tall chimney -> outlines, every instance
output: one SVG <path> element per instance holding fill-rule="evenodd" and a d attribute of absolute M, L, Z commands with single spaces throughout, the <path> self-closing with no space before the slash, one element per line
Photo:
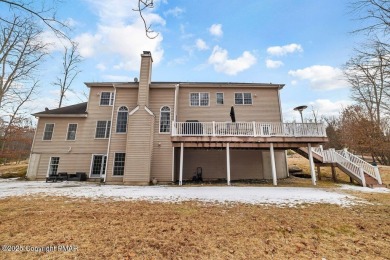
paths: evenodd
<path fill-rule="evenodd" d="M 149 87 L 151 82 L 152 64 L 153 60 L 150 51 L 143 51 L 143 54 L 141 54 L 141 58 L 140 75 L 139 80 L 138 101 L 138 105 L 142 107 L 143 106 L 148 106 L 149 104 Z"/>

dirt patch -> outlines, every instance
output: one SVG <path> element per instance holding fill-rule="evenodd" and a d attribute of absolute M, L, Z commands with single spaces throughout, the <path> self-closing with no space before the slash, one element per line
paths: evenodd
<path fill-rule="evenodd" d="M 0 240 L 2 244 L 43 247 L 61 245 L 77 245 L 77 251 L 67 252 L 1 252 L 0 259 L 42 259 L 65 258 L 92 259 L 229 259 L 322 259 L 348 259 L 352 258 L 367 259 L 387 259 L 390 254 L 390 221 L 388 216 L 390 215 L 389 194 L 370 196 L 375 199 L 376 204 L 346 208 L 327 204 L 315 205 L 307 205 L 295 208 L 281 208 L 270 206 L 259 206 L 238 204 L 230 205 L 218 205 L 194 203 L 160 203 L 74 200 L 67 198 L 38 197 L 30 198 L 12 198 L 0 200 Z"/>

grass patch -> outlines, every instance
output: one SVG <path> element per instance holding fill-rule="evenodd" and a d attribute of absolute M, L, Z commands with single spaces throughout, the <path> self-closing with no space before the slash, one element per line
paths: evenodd
<path fill-rule="evenodd" d="M 0 178 L 25 178 L 27 171 L 27 165 L 15 165 L 12 167 L 0 167 Z"/>
<path fill-rule="evenodd" d="M 178 203 L 150 203 L 146 202 L 77 200 L 66 198 L 36 197 L 24 198 L 9 198 L 0 200 L 0 240 L 2 244 L 13 245 L 45 246 L 58 245 L 76 245 L 79 249 L 74 252 L 50 252 L 46 253 L 18 252 L 1 252 L 3 257 L 9 259 L 52 259 L 57 258 L 96 259 L 281 259 L 291 258 L 296 259 L 386 259 L 390 254 L 390 224 L 388 216 L 390 212 L 389 195 L 377 198 L 381 203 L 374 205 L 363 205 L 347 208 L 326 204 L 289 208 L 240 204 L 226 205 L 203 204 L 194 202 Z"/>

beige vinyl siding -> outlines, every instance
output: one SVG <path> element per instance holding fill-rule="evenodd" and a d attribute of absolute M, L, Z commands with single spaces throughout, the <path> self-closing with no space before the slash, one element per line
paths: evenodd
<path fill-rule="evenodd" d="M 153 88 L 150 92 L 150 103 L 149 107 L 151 111 L 155 114 L 154 127 L 154 136 L 152 161 L 151 170 L 151 178 L 157 178 L 158 181 L 164 182 L 168 182 L 172 181 L 172 152 L 171 133 L 159 133 L 160 121 L 160 111 L 161 107 L 165 106 L 169 106 L 171 110 L 171 121 L 173 120 L 174 108 L 174 88 L 160 88 L 162 89 Z"/>
<path fill-rule="evenodd" d="M 127 144 L 126 151 L 125 174 L 123 178 L 124 183 L 142 184 L 146 184 L 150 182 L 150 175 L 152 155 L 153 129 L 154 117 L 151 115 L 142 107 L 132 115 L 129 116 L 128 132 L 126 144 Z"/>
<path fill-rule="evenodd" d="M 46 117 L 40 117 L 37 127 L 37 131 L 32 152 L 37 153 L 67 153 L 71 146 L 71 153 L 106 153 L 108 143 L 108 139 L 95 139 L 96 124 L 98 120 L 111 120 L 112 106 L 99 106 L 100 98 L 98 94 L 104 91 L 114 91 L 114 88 L 104 87 L 92 87 L 90 94 L 90 103 L 88 106 L 88 117 L 84 118 L 76 118 L 64 117 L 65 118 L 54 117 L 50 118 Z M 46 123 L 55 123 L 52 139 L 49 141 L 43 140 L 44 127 Z M 76 136 L 76 140 L 66 140 L 67 132 L 69 123 L 78 123 Z"/>
<path fill-rule="evenodd" d="M 137 105 L 138 89 L 134 88 L 121 87 L 116 89 L 116 97 L 114 105 L 114 111 L 112 123 L 112 129 L 110 145 L 108 159 L 107 163 L 106 182 L 123 182 L 123 177 L 117 176 L 113 176 L 113 169 L 114 157 L 116 152 L 125 152 L 126 148 L 127 136 L 129 128 L 129 118 L 128 116 L 127 129 L 127 133 L 116 133 L 116 124 L 117 120 L 118 110 L 121 106 L 126 106 L 130 113 Z"/>
<path fill-rule="evenodd" d="M 268 122 L 281 122 L 281 116 L 278 95 L 278 88 L 257 87 L 255 88 L 243 87 L 237 88 L 232 85 L 229 87 L 181 87 L 179 93 L 179 108 L 178 121 L 181 122 L 188 120 L 197 120 L 205 122 L 210 122 L 214 121 L 219 122 L 231 121 L 230 114 L 230 109 L 233 104 L 234 107 L 237 122 L 249 121 Z M 190 106 L 190 92 L 210 92 L 209 99 L 210 97 L 209 106 L 202 107 Z M 234 93 L 252 93 L 252 105 L 234 105 Z M 216 93 L 224 93 L 224 105 L 216 105 Z"/>
<path fill-rule="evenodd" d="M 66 172 L 69 174 L 79 172 L 85 172 L 88 178 L 90 169 L 92 154 L 85 153 L 83 154 L 75 154 L 53 153 L 49 154 L 45 153 L 41 154 L 37 174 L 37 179 L 45 179 L 47 175 L 51 156 L 52 157 L 59 157 L 60 159 L 57 173 L 58 172 Z"/>
<path fill-rule="evenodd" d="M 140 74 L 139 85 L 138 100 L 138 104 L 141 106 L 145 105 L 148 106 L 149 102 L 149 88 L 151 77 L 151 71 L 152 61 L 150 56 L 150 58 L 144 57 L 142 57 L 141 62 Z"/>

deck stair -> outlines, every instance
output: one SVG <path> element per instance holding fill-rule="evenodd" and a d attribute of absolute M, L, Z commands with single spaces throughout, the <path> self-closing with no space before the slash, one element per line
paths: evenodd
<path fill-rule="evenodd" d="M 325 150 L 321 146 L 312 148 L 313 159 L 316 164 L 323 164 L 334 165 L 336 166 L 345 173 L 351 178 L 364 187 L 387 187 L 382 182 L 378 167 L 370 164 L 344 149 L 342 150 L 329 149 Z M 305 157 L 308 158 L 308 148 L 303 147 L 296 150 L 296 152 Z"/>

